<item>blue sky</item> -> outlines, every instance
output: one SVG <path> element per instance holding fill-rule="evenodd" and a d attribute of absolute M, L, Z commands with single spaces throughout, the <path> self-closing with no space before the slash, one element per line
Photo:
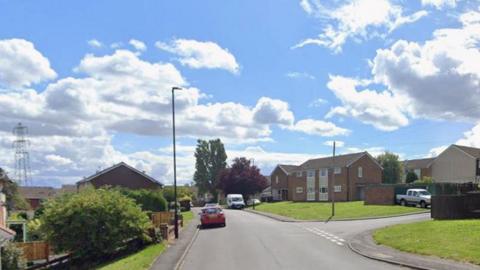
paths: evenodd
<path fill-rule="evenodd" d="M 13 155 L 11 129 L 18 122 L 26 123 L 30 130 L 33 184 L 55 185 L 74 182 L 116 162 L 125 161 L 167 183 L 171 181 L 169 87 L 175 84 L 186 88 L 179 96 L 179 172 L 182 184 L 191 180 L 194 164 L 193 151 L 196 139 L 221 137 L 225 141 L 228 157 L 245 156 L 254 159 L 267 175 L 277 163 L 300 163 L 306 159 L 331 153 L 328 141 L 340 141 L 339 153 L 368 151 L 375 155 L 385 150 L 396 152 L 403 158 L 418 158 L 436 154 L 447 145 L 456 143 L 480 147 L 479 104 L 479 60 L 480 18 L 479 1 L 439 0 L 398 1 L 393 0 L 295 1 L 47 1 L 0 1 L 0 165 L 12 173 Z"/>

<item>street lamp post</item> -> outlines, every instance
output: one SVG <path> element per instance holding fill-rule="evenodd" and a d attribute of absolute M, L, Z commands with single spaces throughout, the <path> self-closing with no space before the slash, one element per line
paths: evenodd
<path fill-rule="evenodd" d="M 175 90 L 181 90 L 181 88 L 179 87 L 172 87 L 172 117 L 173 139 L 173 156 L 174 178 L 174 227 L 174 231 L 175 237 L 177 240 L 179 236 L 178 229 L 178 212 L 177 197 L 177 193 L 176 172 L 176 146 L 175 125 L 175 101 L 174 96 Z"/>

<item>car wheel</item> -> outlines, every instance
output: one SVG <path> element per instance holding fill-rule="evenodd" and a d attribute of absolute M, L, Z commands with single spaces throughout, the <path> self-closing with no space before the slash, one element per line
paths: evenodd
<path fill-rule="evenodd" d="M 422 208 L 426 208 L 427 207 L 425 202 L 423 201 L 420 202 L 420 207 Z"/>
<path fill-rule="evenodd" d="M 402 206 L 406 206 L 406 202 L 403 198 L 400 202 L 401 207 Z"/>
<path fill-rule="evenodd" d="M 222 227 L 226 227 L 226 223 L 224 223 L 223 222 Z"/>

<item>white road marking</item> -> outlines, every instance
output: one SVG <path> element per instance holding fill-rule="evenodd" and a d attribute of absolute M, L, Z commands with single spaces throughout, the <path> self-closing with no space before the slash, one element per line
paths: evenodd
<path fill-rule="evenodd" d="M 339 246 L 344 246 L 344 244 L 345 240 L 335 235 L 320 229 L 315 227 L 309 227 L 299 226 L 306 230 L 314 234 L 322 237 L 334 243 Z"/>

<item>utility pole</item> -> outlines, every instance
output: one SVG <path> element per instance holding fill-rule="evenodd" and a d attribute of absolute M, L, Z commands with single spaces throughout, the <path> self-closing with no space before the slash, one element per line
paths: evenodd
<path fill-rule="evenodd" d="M 173 156 L 174 178 L 174 227 L 174 231 L 175 237 L 177 240 L 179 236 L 178 227 L 178 207 L 177 196 L 176 165 L 176 146 L 175 125 L 175 103 L 174 94 L 175 90 L 181 90 L 181 88 L 177 87 L 172 87 L 172 117 L 173 139 Z"/>
<path fill-rule="evenodd" d="M 332 211 L 331 216 L 333 217 L 335 214 L 335 151 L 336 143 L 334 140 L 333 145 L 333 150 L 332 167 L 333 167 L 332 174 L 332 189 L 331 187 L 332 193 Z"/>

